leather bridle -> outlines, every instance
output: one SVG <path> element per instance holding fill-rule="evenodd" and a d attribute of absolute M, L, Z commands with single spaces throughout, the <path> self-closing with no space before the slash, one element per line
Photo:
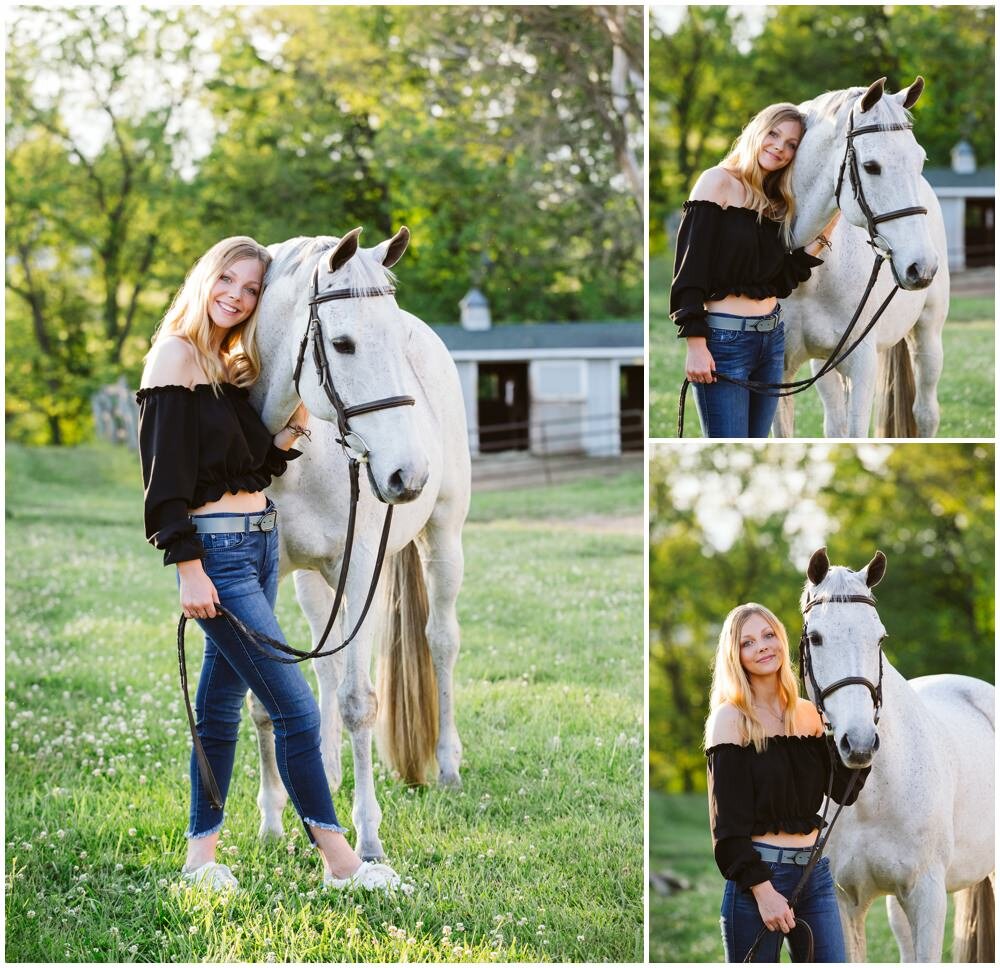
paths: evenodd
<path fill-rule="evenodd" d="M 349 465 L 350 502 L 341 568 L 328 622 L 316 646 L 310 651 L 298 650 L 246 625 L 235 615 L 219 603 L 215 605 L 217 613 L 226 619 L 238 636 L 246 640 L 273 661 L 291 664 L 314 658 L 334 655 L 348 646 L 358 633 L 372 604 L 384 560 L 393 513 L 393 505 L 388 503 L 378 487 L 369 461 L 370 451 L 364 439 L 349 426 L 352 417 L 381 410 L 415 405 L 414 397 L 406 395 L 393 396 L 351 406 L 346 405 L 334 386 L 317 306 L 329 301 L 390 296 L 396 292 L 390 287 L 355 289 L 348 288 L 318 291 L 319 262 L 311 276 L 310 317 L 299 347 L 293 378 L 296 393 L 300 395 L 299 383 L 306 350 L 311 338 L 318 381 L 336 413 L 339 436 L 336 441 L 342 446 Z M 360 491 L 359 479 L 361 463 L 365 465 L 373 493 L 386 509 L 372 576 L 365 602 L 353 629 L 341 644 L 327 651 L 323 649 L 342 604 L 351 561 Z M 180 677 L 195 754 L 209 800 L 216 809 L 222 809 L 222 798 L 196 728 L 194 713 L 191 706 L 186 672 L 185 639 L 186 616 L 182 614 L 178 623 L 177 642 Z M 267 645 L 290 657 L 283 658 L 268 651 Z"/>
<path fill-rule="evenodd" d="M 878 649 L 879 653 L 879 677 L 877 685 L 863 677 L 854 676 L 842 678 L 823 688 L 819 687 L 813 671 L 807 622 L 804 622 L 799 645 L 800 670 L 804 681 L 807 676 L 813 692 L 815 704 L 824 722 L 824 729 L 828 732 L 832 732 L 826 712 L 824 700 L 834 692 L 847 685 L 864 685 L 871 694 L 874 710 L 874 721 L 877 726 L 879 720 L 882 704 L 883 662 L 884 655 L 880 641 Z M 877 601 L 870 595 L 832 595 L 817 597 L 808 601 L 803 608 L 803 616 L 816 605 L 830 603 L 863 603 L 877 608 Z"/>
<path fill-rule="evenodd" d="M 870 245 L 878 252 L 882 251 L 876 241 L 879 237 L 877 226 L 881 223 L 913 215 L 926 215 L 928 210 L 922 206 L 914 206 L 900 209 L 877 215 L 872 210 L 865 197 L 853 139 L 866 133 L 912 130 L 913 125 L 909 122 L 886 124 L 870 124 L 855 128 L 854 119 L 855 103 L 851 108 L 848 122 L 844 157 L 840 166 L 835 192 L 835 198 L 838 208 L 843 209 L 840 198 L 846 170 L 849 177 L 854 197 L 866 219 Z M 890 249 L 885 255 L 892 255 Z"/>
<path fill-rule="evenodd" d="M 899 289 L 898 280 L 860 334 L 848 348 L 844 349 L 876 284 L 882 265 L 891 255 L 891 250 L 880 246 L 877 226 L 881 223 L 912 215 L 928 214 L 924 206 L 913 206 L 878 215 L 873 212 L 865 197 L 854 145 L 854 138 L 867 133 L 912 130 L 912 123 L 872 124 L 854 128 L 855 101 L 850 110 L 844 156 L 840 166 L 835 192 L 835 202 L 842 212 L 840 197 L 846 170 L 856 200 L 866 220 L 869 237 L 868 243 L 875 253 L 875 259 L 865 291 L 859 304 L 832 353 L 810 377 L 785 383 L 764 383 L 757 381 L 743 380 L 714 372 L 717 380 L 726 382 L 765 396 L 782 397 L 789 396 L 805 391 L 838 366 L 857 348 L 876 324 Z M 685 376 L 679 396 L 677 437 L 683 438 L 686 395 L 690 382 Z"/>

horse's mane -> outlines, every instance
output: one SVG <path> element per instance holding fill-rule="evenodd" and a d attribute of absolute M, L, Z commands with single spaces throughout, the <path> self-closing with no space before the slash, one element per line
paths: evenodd
<path fill-rule="evenodd" d="M 806 117 L 806 130 L 816 124 L 828 121 L 836 125 L 845 106 L 865 93 L 866 87 L 854 87 L 844 89 L 829 91 L 799 105 L 799 108 Z M 898 102 L 890 96 L 884 94 L 878 103 L 884 105 L 888 112 L 890 123 L 912 122 L 912 115 Z"/>
<path fill-rule="evenodd" d="M 282 278 L 310 274 L 319 254 L 335 247 L 341 239 L 331 236 L 299 237 L 268 246 L 272 259 L 265 278 L 265 283 L 270 284 Z M 354 291 L 396 285 L 395 275 L 374 258 L 369 251 L 360 249 L 346 264 L 341 271 L 347 274 L 343 286 Z"/>
<path fill-rule="evenodd" d="M 820 595 L 845 595 L 862 593 L 871 594 L 862 577 L 848 567 L 842 566 L 831 566 L 826 575 L 818 585 L 814 586 L 807 580 L 800 599 L 800 608 L 804 608 L 808 601 Z"/>

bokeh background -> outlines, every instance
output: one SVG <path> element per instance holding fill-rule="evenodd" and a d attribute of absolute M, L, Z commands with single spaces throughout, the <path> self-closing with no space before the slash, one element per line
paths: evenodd
<path fill-rule="evenodd" d="M 267 244 L 300 235 L 339 234 L 364 225 L 363 244 L 373 245 L 406 223 L 414 237 L 401 270 L 400 304 L 432 324 L 458 321 L 458 302 L 473 285 L 486 293 L 496 322 L 637 318 L 642 310 L 642 115 L 643 15 L 641 7 L 381 6 L 144 7 L 120 6 L 14 7 L 8 16 L 6 41 L 7 439 L 30 443 L 76 443 L 92 435 L 89 394 L 121 376 L 134 388 L 153 329 L 194 259 L 222 236 L 246 233 Z"/>
<path fill-rule="evenodd" d="M 928 444 L 726 443 L 691 441 L 684 445 L 653 445 L 650 466 L 650 537 L 649 588 L 650 865 L 652 873 L 683 882 L 650 893 L 650 960 L 718 961 L 721 957 L 718 917 L 723 881 L 714 863 L 708 825 L 703 729 L 707 714 L 712 660 L 723 618 L 734 605 L 754 600 L 769 606 L 786 625 L 794 659 L 801 622 L 798 603 L 808 559 L 816 548 L 827 546 L 831 563 L 861 569 L 880 548 L 888 558 L 887 574 L 876 591 L 880 617 L 887 630 L 886 657 L 907 678 L 936 673 L 962 673 L 993 682 L 995 665 L 994 568 L 995 473 L 993 444 Z M 875 905 L 869 920 L 870 961 L 898 961 L 882 905 Z"/>

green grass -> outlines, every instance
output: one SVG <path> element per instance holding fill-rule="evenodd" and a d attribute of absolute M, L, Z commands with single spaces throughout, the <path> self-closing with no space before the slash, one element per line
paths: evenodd
<path fill-rule="evenodd" d="M 184 857 L 189 742 L 177 677 L 174 637 L 177 607 L 173 576 L 142 538 L 141 487 L 134 454 L 97 445 L 65 450 L 7 447 L 6 960 L 10 962 L 117 961 L 635 961 L 643 959 L 642 749 L 642 540 L 639 535 L 585 528 L 523 512 L 548 507 L 548 491 L 476 496 L 465 535 L 466 577 L 459 603 L 464 645 L 457 667 L 457 718 L 465 749 L 461 792 L 409 789 L 377 768 L 376 784 L 384 816 L 381 835 L 391 862 L 416 889 L 409 898 L 321 892 L 319 863 L 289 806 L 283 842 L 258 841 L 256 742 L 244 716 L 220 857 L 232 866 L 244 889 L 232 899 L 180 889 L 177 874 Z M 641 514 L 641 476 L 565 488 L 566 513 Z M 305 645 L 308 631 L 287 582 L 279 595 L 278 615 L 291 642 Z M 349 744 L 345 741 L 345 782 L 334 798 L 340 818 L 350 823 L 352 784 Z M 198 675 L 200 635 L 188 636 L 192 680 Z"/>
<path fill-rule="evenodd" d="M 941 417 L 938 437 L 992 437 L 994 433 L 994 371 L 995 367 L 994 302 L 993 298 L 953 297 L 944 331 L 944 368 L 938 389 Z M 669 317 L 668 292 L 671 266 L 664 255 L 650 261 L 650 437 L 676 437 L 678 395 L 683 378 L 685 346 Z M 811 390 L 795 396 L 795 428 L 797 437 L 822 437 L 822 407 L 817 393 Z M 685 437 L 700 437 L 700 427 L 692 391 L 688 392 L 685 419 Z M 807 363 L 796 376 L 801 379 L 811 375 Z"/>
<path fill-rule="evenodd" d="M 669 795 L 653 792 L 650 797 L 649 846 L 650 872 L 670 871 L 691 881 L 691 889 L 666 897 L 651 889 L 649 907 L 649 956 L 651 962 L 720 962 L 723 957 L 719 913 L 724 881 L 714 862 L 705 794 Z M 891 963 L 899 961 L 899 952 L 889 927 L 884 902 L 876 901 L 870 909 L 866 923 L 867 963 Z M 950 951 L 952 938 L 953 903 L 950 895 L 943 950 Z M 782 961 L 789 961 L 788 946 L 782 947 Z"/>

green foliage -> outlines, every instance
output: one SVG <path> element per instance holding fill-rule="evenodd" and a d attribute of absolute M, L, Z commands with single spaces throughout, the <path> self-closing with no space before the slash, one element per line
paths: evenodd
<path fill-rule="evenodd" d="M 497 321 L 636 318 L 643 308 L 641 213 L 624 173 L 641 148 L 641 105 L 634 85 L 623 108 L 610 94 L 614 36 L 634 67 L 642 63 L 642 7 L 626 7 L 617 21 L 601 7 L 449 7 L 279 6 L 131 10 L 124 7 L 20 8 L 7 33 L 7 141 L 8 333 L 18 352 L 8 356 L 8 436 L 25 441 L 75 442 L 89 434 L 88 395 L 123 372 L 135 384 L 153 329 L 194 260 L 221 236 L 246 233 L 268 243 L 305 235 L 339 235 L 359 224 L 371 246 L 407 223 L 414 241 L 399 271 L 401 305 L 433 323 L 458 320 L 458 302 L 472 284 L 486 292 Z"/>
<path fill-rule="evenodd" d="M 464 746 L 462 791 L 408 788 L 375 763 L 383 842 L 414 894 L 397 898 L 321 891 L 321 868 L 290 808 L 284 816 L 287 836 L 279 842 L 257 842 L 257 753 L 248 716 L 243 718 L 221 847 L 244 889 L 231 899 L 185 891 L 177 876 L 184 857 L 189 739 L 178 684 L 174 635 L 178 608 L 173 577 L 143 540 L 141 481 L 136 457 L 111 446 L 60 448 L 10 446 L 7 451 L 6 846 L 6 957 L 9 962 L 262 962 L 641 961 L 643 940 L 643 779 L 642 534 L 504 517 L 497 499 L 483 512 L 473 498 L 474 521 L 465 530 L 466 573 L 459 605 L 463 650 L 456 667 L 456 715 Z M 641 479 L 632 474 L 608 502 L 603 480 L 575 490 L 576 513 L 635 517 L 641 509 Z M 278 616 L 291 642 L 304 643 L 310 632 L 287 581 L 279 592 Z M 344 784 L 334 797 L 338 815 L 349 824 L 353 787 L 350 745 L 344 736 Z M 188 635 L 189 664 L 197 677 L 199 635 Z M 530 494 L 509 491 L 512 507 L 531 506 Z"/>
<path fill-rule="evenodd" d="M 832 563 L 860 568 L 881 548 L 888 557 L 888 572 L 879 590 L 879 612 L 889 633 L 886 656 L 906 678 L 948 671 L 993 681 L 994 600 L 994 466 L 992 445 L 921 444 L 852 446 L 819 444 L 730 444 L 723 449 L 705 442 L 684 449 L 657 447 L 650 464 L 650 552 L 649 575 L 650 670 L 650 764 L 652 785 L 674 793 L 704 788 L 701 730 L 706 716 L 713 656 L 721 621 L 732 607 L 746 601 L 763 602 L 785 621 L 793 646 L 799 623 L 798 599 L 809 553 L 826 543 Z"/>
<path fill-rule="evenodd" d="M 865 85 L 885 75 L 891 92 L 909 85 L 919 73 L 927 80 L 926 88 L 914 110 L 916 136 L 928 154 L 928 166 L 948 167 L 950 150 L 961 137 L 971 142 L 982 165 L 994 156 L 995 54 L 995 12 L 991 6 L 876 5 L 791 5 L 769 7 L 759 33 L 749 37 L 746 15 L 737 7 L 689 7 L 676 30 L 668 34 L 653 21 L 650 38 L 650 222 L 654 252 L 664 248 L 664 220 L 682 204 L 699 172 L 717 163 L 742 127 L 761 107 L 781 101 L 802 102 L 828 90 Z"/>

